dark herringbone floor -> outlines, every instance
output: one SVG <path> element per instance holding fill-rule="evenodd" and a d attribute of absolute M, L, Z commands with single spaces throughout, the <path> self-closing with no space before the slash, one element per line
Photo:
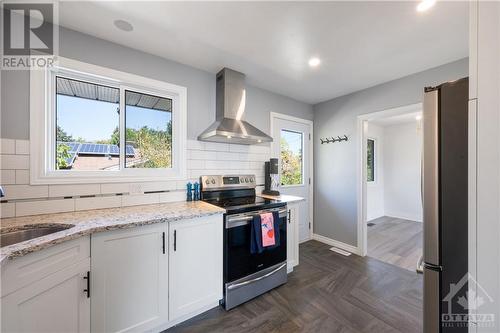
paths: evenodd
<path fill-rule="evenodd" d="M 288 283 L 238 307 L 228 312 L 219 308 L 213 309 L 167 331 L 168 332 L 342 332 L 386 332 L 422 332 L 422 276 L 404 269 L 367 257 L 363 258 L 353 255 L 345 257 L 328 250 L 330 246 L 314 241 L 310 241 L 300 245 L 300 263 L 289 276 Z"/>

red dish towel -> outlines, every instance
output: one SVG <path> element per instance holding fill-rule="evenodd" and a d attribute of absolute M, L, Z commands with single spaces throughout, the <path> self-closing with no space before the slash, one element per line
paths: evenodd
<path fill-rule="evenodd" d="M 273 213 L 262 213 L 264 214 L 260 214 L 261 220 L 262 243 L 263 248 L 264 247 L 273 246 L 276 244 L 275 238 L 274 227 L 274 222 Z"/>

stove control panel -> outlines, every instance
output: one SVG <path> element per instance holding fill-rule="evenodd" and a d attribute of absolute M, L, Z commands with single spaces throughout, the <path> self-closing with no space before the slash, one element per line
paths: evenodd
<path fill-rule="evenodd" d="M 206 191 L 215 190 L 219 190 L 239 188 L 256 188 L 256 179 L 255 175 L 207 175 L 205 176 L 201 176 L 201 182 L 202 190 Z"/>

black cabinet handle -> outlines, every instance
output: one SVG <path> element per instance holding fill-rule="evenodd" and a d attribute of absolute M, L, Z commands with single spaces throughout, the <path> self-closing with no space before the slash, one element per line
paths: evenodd
<path fill-rule="evenodd" d="M 86 283 L 87 285 L 85 290 L 84 288 L 84 292 L 86 292 L 87 296 L 87 298 L 90 298 L 90 271 L 87 271 L 87 275 L 82 278 L 87 280 Z"/>
<path fill-rule="evenodd" d="M 174 246 L 173 244 L 174 247 L 174 251 L 176 251 L 176 230 L 174 230 Z"/>
<path fill-rule="evenodd" d="M 289 208 L 288 213 L 288 222 L 290 225 L 291 221 L 291 211 Z"/>
<path fill-rule="evenodd" d="M 164 255 L 165 253 L 165 244 L 166 246 L 165 241 L 165 232 L 163 232 L 162 235 L 162 251 Z"/>

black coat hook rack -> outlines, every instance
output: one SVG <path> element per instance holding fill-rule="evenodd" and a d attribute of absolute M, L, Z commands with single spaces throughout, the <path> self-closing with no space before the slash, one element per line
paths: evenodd
<path fill-rule="evenodd" d="M 333 143 L 337 142 L 348 141 L 348 139 L 347 135 L 343 135 L 342 137 L 338 136 L 336 138 L 334 137 L 327 138 L 329 137 L 324 138 L 320 138 L 321 145 L 322 144 L 326 144 Z"/>

